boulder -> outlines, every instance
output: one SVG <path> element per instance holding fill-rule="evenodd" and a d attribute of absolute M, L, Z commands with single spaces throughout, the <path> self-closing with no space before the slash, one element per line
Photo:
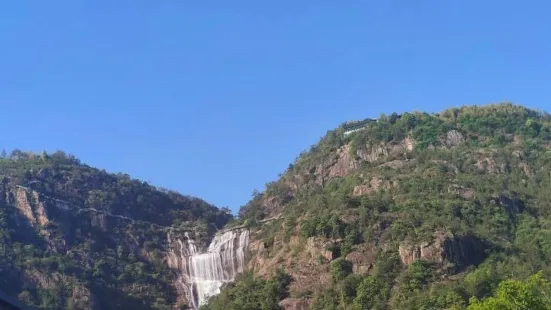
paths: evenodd
<path fill-rule="evenodd" d="M 446 135 L 445 137 L 440 140 L 441 144 L 447 147 L 454 147 L 459 145 L 465 141 L 464 136 L 459 131 L 455 130 L 450 130 Z"/>
<path fill-rule="evenodd" d="M 364 251 L 360 250 L 356 250 L 351 252 L 347 255 L 345 259 L 353 264 L 353 273 L 358 274 L 365 274 L 372 270 L 376 260 L 377 252 L 376 247 L 370 247 Z"/>
<path fill-rule="evenodd" d="M 399 246 L 399 254 L 403 264 L 409 265 L 418 260 L 422 260 L 434 263 L 442 266 L 446 263 L 452 263 L 457 269 L 461 269 L 470 265 L 475 265 L 481 262 L 486 256 L 485 250 L 486 246 L 482 241 L 473 236 L 454 236 L 453 234 L 439 231 L 435 233 L 431 242 L 409 243 L 405 243 Z"/>

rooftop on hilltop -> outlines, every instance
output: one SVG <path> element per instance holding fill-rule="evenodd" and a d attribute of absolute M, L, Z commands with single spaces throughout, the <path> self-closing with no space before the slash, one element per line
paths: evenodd
<path fill-rule="evenodd" d="M 376 122 L 376 120 L 368 118 L 360 121 L 348 121 L 343 124 L 344 134 L 344 135 L 348 135 L 354 132 L 356 132 L 365 128 L 369 123 Z"/>

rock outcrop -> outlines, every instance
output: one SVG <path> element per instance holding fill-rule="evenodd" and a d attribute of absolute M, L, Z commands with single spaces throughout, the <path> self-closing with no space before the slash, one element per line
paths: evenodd
<path fill-rule="evenodd" d="M 357 163 L 351 155 L 350 157 L 350 149 L 349 145 L 345 145 L 337 150 L 337 155 L 334 162 L 330 166 L 328 177 L 340 177 L 348 175 L 351 171 L 357 168 Z"/>
<path fill-rule="evenodd" d="M 451 193 L 459 196 L 465 199 L 470 199 L 474 197 L 474 190 L 470 188 L 466 188 L 466 187 L 454 184 L 448 187 L 448 193 Z"/>
<path fill-rule="evenodd" d="M 465 141 L 463 134 L 462 134 L 457 130 L 452 130 L 447 132 L 446 136 L 441 139 L 440 138 L 440 143 L 444 146 L 449 148 L 457 146 L 461 144 Z"/>
<path fill-rule="evenodd" d="M 442 265 L 447 262 L 452 264 L 456 268 L 463 268 L 470 265 L 477 264 L 485 258 L 485 246 L 483 242 L 471 236 L 458 237 L 450 233 L 440 232 L 436 232 L 431 242 L 424 242 L 412 244 L 410 243 L 405 243 L 399 246 L 399 254 L 403 264 L 409 265 L 418 260 L 422 260 Z"/>
<path fill-rule="evenodd" d="M 348 175 L 359 167 L 361 161 L 374 162 L 378 160 L 384 159 L 392 155 L 402 155 L 413 151 L 415 144 L 413 139 L 409 137 L 397 143 L 381 143 L 374 145 L 368 144 L 358 149 L 355 154 L 351 154 L 350 144 L 345 145 L 338 148 L 334 155 L 324 161 L 313 168 L 310 172 L 316 176 L 316 183 L 322 185 L 330 179 L 337 177 L 344 177 Z M 396 160 L 387 164 L 394 169 L 404 166 L 405 162 L 401 160 Z"/>
<path fill-rule="evenodd" d="M 508 166 L 504 163 L 497 163 L 495 159 L 491 157 L 486 155 L 485 157 L 481 158 L 480 158 L 476 161 L 475 166 L 479 169 L 491 174 L 503 174 L 508 172 Z"/>
<path fill-rule="evenodd" d="M 333 254 L 333 252 L 327 249 L 329 244 L 327 242 L 314 237 L 311 237 L 307 239 L 306 246 L 306 251 L 310 254 L 312 259 L 319 259 L 317 258 L 322 257 L 327 261 L 331 261 L 334 259 Z"/>
<path fill-rule="evenodd" d="M 353 272 L 356 274 L 365 274 L 371 271 L 374 266 L 376 260 L 377 252 L 377 248 L 374 246 L 363 249 L 359 249 L 351 252 L 347 255 L 345 259 L 353 264 Z"/>
<path fill-rule="evenodd" d="M 37 225 L 37 219 L 34 213 L 33 207 L 32 207 L 28 198 L 27 192 L 24 188 L 17 187 L 15 190 L 15 207 L 19 210 L 21 215 L 27 220 L 29 224 L 33 227 Z"/>
<path fill-rule="evenodd" d="M 348 175 L 352 171 L 357 168 L 358 162 L 350 154 L 350 149 L 349 145 L 344 145 L 336 150 L 335 154 L 322 163 L 315 167 L 314 172 L 316 176 L 316 183 L 323 185 L 325 182 L 331 178 L 338 177 L 342 177 Z"/>
<path fill-rule="evenodd" d="M 374 145 L 367 144 L 365 148 L 359 149 L 357 153 L 358 157 L 368 162 L 374 162 L 381 159 L 386 158 L 392 154 L 402 154 L 407 153 L 413 151 L 415 145 L 415 141 L 411 138 L 408 137 L 398 143 L 381 143 Z"/>

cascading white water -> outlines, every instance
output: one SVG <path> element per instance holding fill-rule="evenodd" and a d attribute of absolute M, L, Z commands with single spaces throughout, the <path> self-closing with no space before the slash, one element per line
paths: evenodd
<path fill-rule="evenodd" d="M 169 263 L 181 271 L 181 275 L 179 282 L 183 285 L 185 293 L 192 306 L 196 309 L 202 305 L 211 297 L 220 293 L 220 289 L 223 284 L 233 281 L 236 275 L 243 271 L 245 253 L 249 240 L 249 231 L 246 229 L 234 229 L 216 234 L 206 251 L 202 253 L 199 252 L 193 239 L 186 233 L 184 241 L 177 239 L 180 252 L 178 256 L 173 251 L 169 256 Z M 174 262 L 175 258 L 179 262 Z"/>

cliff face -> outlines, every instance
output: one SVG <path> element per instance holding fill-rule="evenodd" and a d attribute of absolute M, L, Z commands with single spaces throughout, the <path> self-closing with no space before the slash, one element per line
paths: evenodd
<path fill-rule="evenodd" d="M 245 228 L 236 228 L 218 232 L 206 248 L 200 248 L 187 231 L 182 238 L 174 236 L 169 231 L 167 235 L 169 244 L 168 265 L 172 268 L 179 271 L 177 282 L 177 287 L 185 299 L 186 304 L 196 309 L 205 304 L 207 299 L 218 294 L 223 285 L 232 282 L 238 273 L 242 273 L 245 266 L 245 255 L 249 245 L 249 231 Z"/>
<path fill-rule="evenodd" d="M 330 132 L 308 151 L 303 153 L 277 181 L 268 184 L 265 192 L 257 194 L 239 214 L 251 227 L 250 257 L 246 270 L 269 280 L 280 267 L 293 279 L 289 286 L 289 294 L 283 296 L 279 306 L 284 309 L 452 309 L 463 309 L 470 296 L 486 296 L 481 288 L 500 280 L 504 271 L 524 276 L 536 270 L 551 268 L 541 255 L 548 249 L 540 243 L 547 238 L 546 227 L 550 221 L 546 186 L 551 185 L 550 164 L 551 116 L 508 104 L 483 107 L 468 107 L 448 110 L 438 114 L 416 113 L 394 114 L 369 123 L 361 130 L 345 135 L 342 128 Z M 212 305 L 231 304 L 253 296 L 237 300 L 232 299 L 234 287 Z M 277 217 L 274 221 L 259 223 L 266 217 Z M 481 274 L 492 274 L 490 281 Z"/>
<path fill-rule="evenodd" d="M 471 236 L 464 238 L 457 237 L 450 233 L 436 232 L 432 240 L 414 244 L 406 242 L 400 245 L 398 250 L 401 260 L 404 265 L 410 265 L 415 262 L 421 260 L 434 263 L 441 266 L 445 263 L 452 263 L 458 268 L 474 265 L 481 263 L 485 257 L 485 245 L 479 240 Z"/>

